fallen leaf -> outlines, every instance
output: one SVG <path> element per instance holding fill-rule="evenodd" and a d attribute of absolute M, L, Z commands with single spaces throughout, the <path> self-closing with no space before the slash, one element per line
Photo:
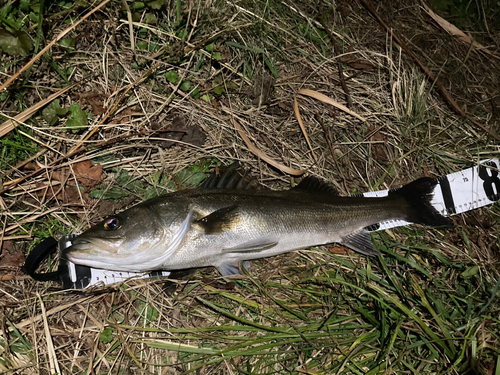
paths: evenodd
<path fill-rule="evenodd" d="M 23 252 L 19 251 L 12 253 L 8 251 L 4 251 L 1 256 L 0 259 L 0 268 L 19 268 L 21 264 L 25 263 L 25 256 Z"/>
<path fill-rule="evenodd" d="M 363 71 L 368 73 L 372 72 L 374 68 L 373 66 L 368 60 L 360 58 L 355 57 L 353 54 L 349 54 L 342 56 L 340 59 L 341 62 L 346 64 L 355 69 L 359 70 L 363 70 Z M 351 46 L 348 51 L 349 52 L 354 52 L 354 50 Z"/>
<path fill-rule="evenodd" d="M 328 247 L 328 251 L 333 254 L 344 255 L 352 253 L 354 253 L 354 251 L 353 251 L 348 248 L 344 246 L 334 245 L 335 246 Z"/>
<path fill-rule="evenodd" d="M 385 142 L 383 143 L 376 143 L 372 144 L 372 148 L 373 154 L 374 159 L 378 161 L 386 161 L 390 158 L 388 156 L 387 141 L 387 137 L 382 134 L 379 129 L 374 126 L 370 126 L 367 131 L 368 134 L 372 134 L 369 140 L 376 142 Z"/>
<path fill-rule="evenodd" d="M 193 125 L 186 128 L 186 132 L 181 139 L 182 141 L 192 145 L 201 147 L 204 143 L 206 138 L 206 134 L 204 132 L 199 126 Z"/>
<path fill-rule="evenodd" d="M 78 182 L 82 184 L 86 189 L 91 189 L 101 182 L 104 178 L 102 165 L 99 164 L 95 165 L 89 160 L 88 160 L 73 164 L 73 170 L 76 176 Z"/>
<path fill-rule="evenodd" d="M 103 104 L 108 97 L 108 95 L 102 93 L 88 92 L 83 93 L 78 93 L 77 96 L 79 100 L 83 103 L 89 104 L 92 108 L 92 113 L 95 115 L 100 115 L 106 113 L 106 109 Z"/>

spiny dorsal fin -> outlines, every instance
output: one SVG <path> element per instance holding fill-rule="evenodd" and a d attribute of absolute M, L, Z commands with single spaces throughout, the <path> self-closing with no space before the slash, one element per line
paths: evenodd
<path fill-rule="evenodd" d="M 256 189 L 257 185 L 256 181 L 249 177 L 245 174 L 241 174 L 238 170 L 239 162 L 235 160 L 219 177 L 215 172 L 211 174 L 207 180 L 202 184 L 202 188 L 234 189 L 252 190 Z"/>
<path fill-rule="evenodd" d="M 209 235 L 213 234 L 217 234 L 233 229 L 240 221 L 240 216 L 237 209 L 236 205 L 225 207 L 215 211 L 204 217 L 192 223 L 201 227 L 205 233 Z"/>
<path fill-rule="evenodd" d="M 307 192 L 313 194 L 337 195 L 339 194 L 334 188 L 330 186 L 325 182 L 317 178 L 312 176 L 308 176 L 303 179 L 297 186 L 292 189 L 295 190 Z"/>

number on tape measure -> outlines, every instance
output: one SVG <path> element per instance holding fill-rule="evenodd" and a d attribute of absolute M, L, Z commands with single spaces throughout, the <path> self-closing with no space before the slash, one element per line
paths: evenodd
<path fill-rule="evenodd" d="M 498 167 L 494 161 L 489 161 L 479 166 L 479 172 L 478 174 L 481 180 L 483 180 L 483 188 L 485 193 L 487 197 L 490 201 L 495 201 L 499 200 L 500 184 L 500 180 L 498 177 Z M 492 168 L 487 168 L 486 166 L 490 167 Z"/>

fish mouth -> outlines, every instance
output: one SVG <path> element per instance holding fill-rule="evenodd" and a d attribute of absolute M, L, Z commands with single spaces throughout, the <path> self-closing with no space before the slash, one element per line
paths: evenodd
<path fill-rule="evenodd" d="M 62 252 L 62 257 L 76 264 L 81 264 L 90 266 L 101 265 L 97 268 L 102 268 L 103 258 L 111 257 L 112 258 L 117 256 L 120 245 L 120 240 L 113 240 L 97 238 L 82 238 L 78 237 L 73 239 L 71 245 Z M 108 264 L 112 266 L 112 263 Z"/>

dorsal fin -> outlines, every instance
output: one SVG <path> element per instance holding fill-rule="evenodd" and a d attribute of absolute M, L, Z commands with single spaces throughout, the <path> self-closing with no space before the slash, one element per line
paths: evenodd
<path fill-rule="evenodd" d="M 325 182 L 317 178 L 312 176 L 308 176 L 303 179 L 297 186 L 292 189 L 294 190 L 303 191 L 312 194 L 338 195 L 338 192 L 334 188 L 330 186 Z"/>
<path fill-rule="evenodd" d="M 228 189 L 232 189 L 255 190 L 257 187 L 257 182 L 250 177 L 245 174 L 242 175 L 238 170 L 239 162 L 235 160 L 219 177 L 215 172 L 211 174 L 209 178 L 202 184 L 201 188 L 207 188 Z"/>

